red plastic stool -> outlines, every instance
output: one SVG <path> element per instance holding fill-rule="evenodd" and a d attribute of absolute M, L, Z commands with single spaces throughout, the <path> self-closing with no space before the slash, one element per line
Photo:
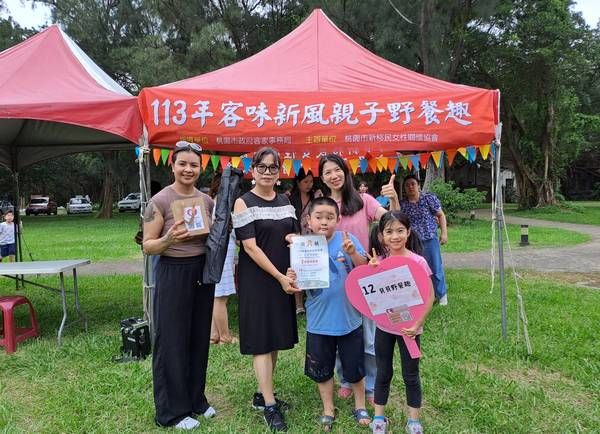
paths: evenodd
<path fill-rule="evenodd" d="M 0 346 L 4 346 L 7 353 L 11 353 L 15 352 L 17 344 L 29 338 L 39 336 L 39 330 L 34 310 L 30 301 L 25 296 L 4 296 L 0 298 L 0 307 L 3 317 L 3 333 L 0 339 Z M 17 328 L 14 319 L 14 310 L 16 306 L 27 304 L 29 308 L 31 327 L 27 328 Z"/>

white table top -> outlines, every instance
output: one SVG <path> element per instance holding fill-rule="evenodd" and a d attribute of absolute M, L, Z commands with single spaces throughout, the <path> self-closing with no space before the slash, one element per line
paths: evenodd
<path fill-rule="evenodd" d="M 4 262 L 0 263 L 0 275 L 8 275 L 19 274 L 23 275 L 32 274 L 54 274 L 62 272 L 69 271 L 81 266 L 90 264 L 90 259 L 77 259 L 75 260 L 36 261 L 30 262 Z"/>

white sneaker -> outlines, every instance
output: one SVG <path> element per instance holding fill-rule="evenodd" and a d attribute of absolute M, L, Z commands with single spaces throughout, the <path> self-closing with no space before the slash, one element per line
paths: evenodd
<path fill-rule="evenodd" d="M 205 412 L 203 414 L 204 418 L 208 419 L 216 416 L 216 410 L 211 406 L 209 406 Z"/>
<path fill-rule="evenodd" d="M 406 424 L 405 428 L 405 432 L 408 434 L 423 434 L 423 428 L 419 420 L 411 420 Z"/>
<path fill-rule="evenodd" d="M 188 416 L 183 419 L 177 424 L 175 426 L 176 429 L 183 430 L 191 430 L 196 428 L 201 425 L 200 424 L 197 420 L 192 418 Z"/>
<path fill-rule="evenodd" d="M 372 431 L 372 434 L 387 434 L 387 418 L 383 420 L 377 419 L 378 420 L 374 419 L 373 420 L 369 425 Z"/>
<path fill-rule="evenodd" d="M 439 299 L 439 305 L 444 306 L 448 305 L 448 301 L 447 294 L 443 296 Z"/>

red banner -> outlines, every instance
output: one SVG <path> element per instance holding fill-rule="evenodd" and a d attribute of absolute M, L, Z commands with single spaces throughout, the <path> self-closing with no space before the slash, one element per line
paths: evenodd
<path fill-rule="evenodd" d="M 467 88 L 462 92 L 451 92 L 396 94 L 392 92 L 353 93 L 329 92 L 294 92 L 204 91 L 155 87 L 143 89 L 139 98 L 142 115 L 148 131 L 149 144 L 171 146 L 178 140 L 186 140 L 198 143 L 206 150 L 236 153 L 252 152 L 262 146 L 273 146 L 283 152 L 286 158 L 314 158 L 325 152 L 339 152 L 345 155 L 389 155 L 397 151 L 427 151 L 454 148 L 461 146 L 487 144 L 493 140 L 495 132 L 494 108 L 497 101 L 496 91 Z"/>

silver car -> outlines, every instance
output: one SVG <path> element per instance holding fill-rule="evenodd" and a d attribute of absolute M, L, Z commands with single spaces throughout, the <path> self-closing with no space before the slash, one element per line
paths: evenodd
<path fill-rule="evenodd" d="M 70 199 L 66 207 L 67 214 L 90 213 L 92 212 L 92 204 L 85 198 L 74 197 Z"/>
<path fill-rule="evenodd" d="M 138 211 L 141 206 L 141 193 L 130 193 L 124 198 L 118 202 L 118 208 L 119 212 L 132 211 Z"/>

